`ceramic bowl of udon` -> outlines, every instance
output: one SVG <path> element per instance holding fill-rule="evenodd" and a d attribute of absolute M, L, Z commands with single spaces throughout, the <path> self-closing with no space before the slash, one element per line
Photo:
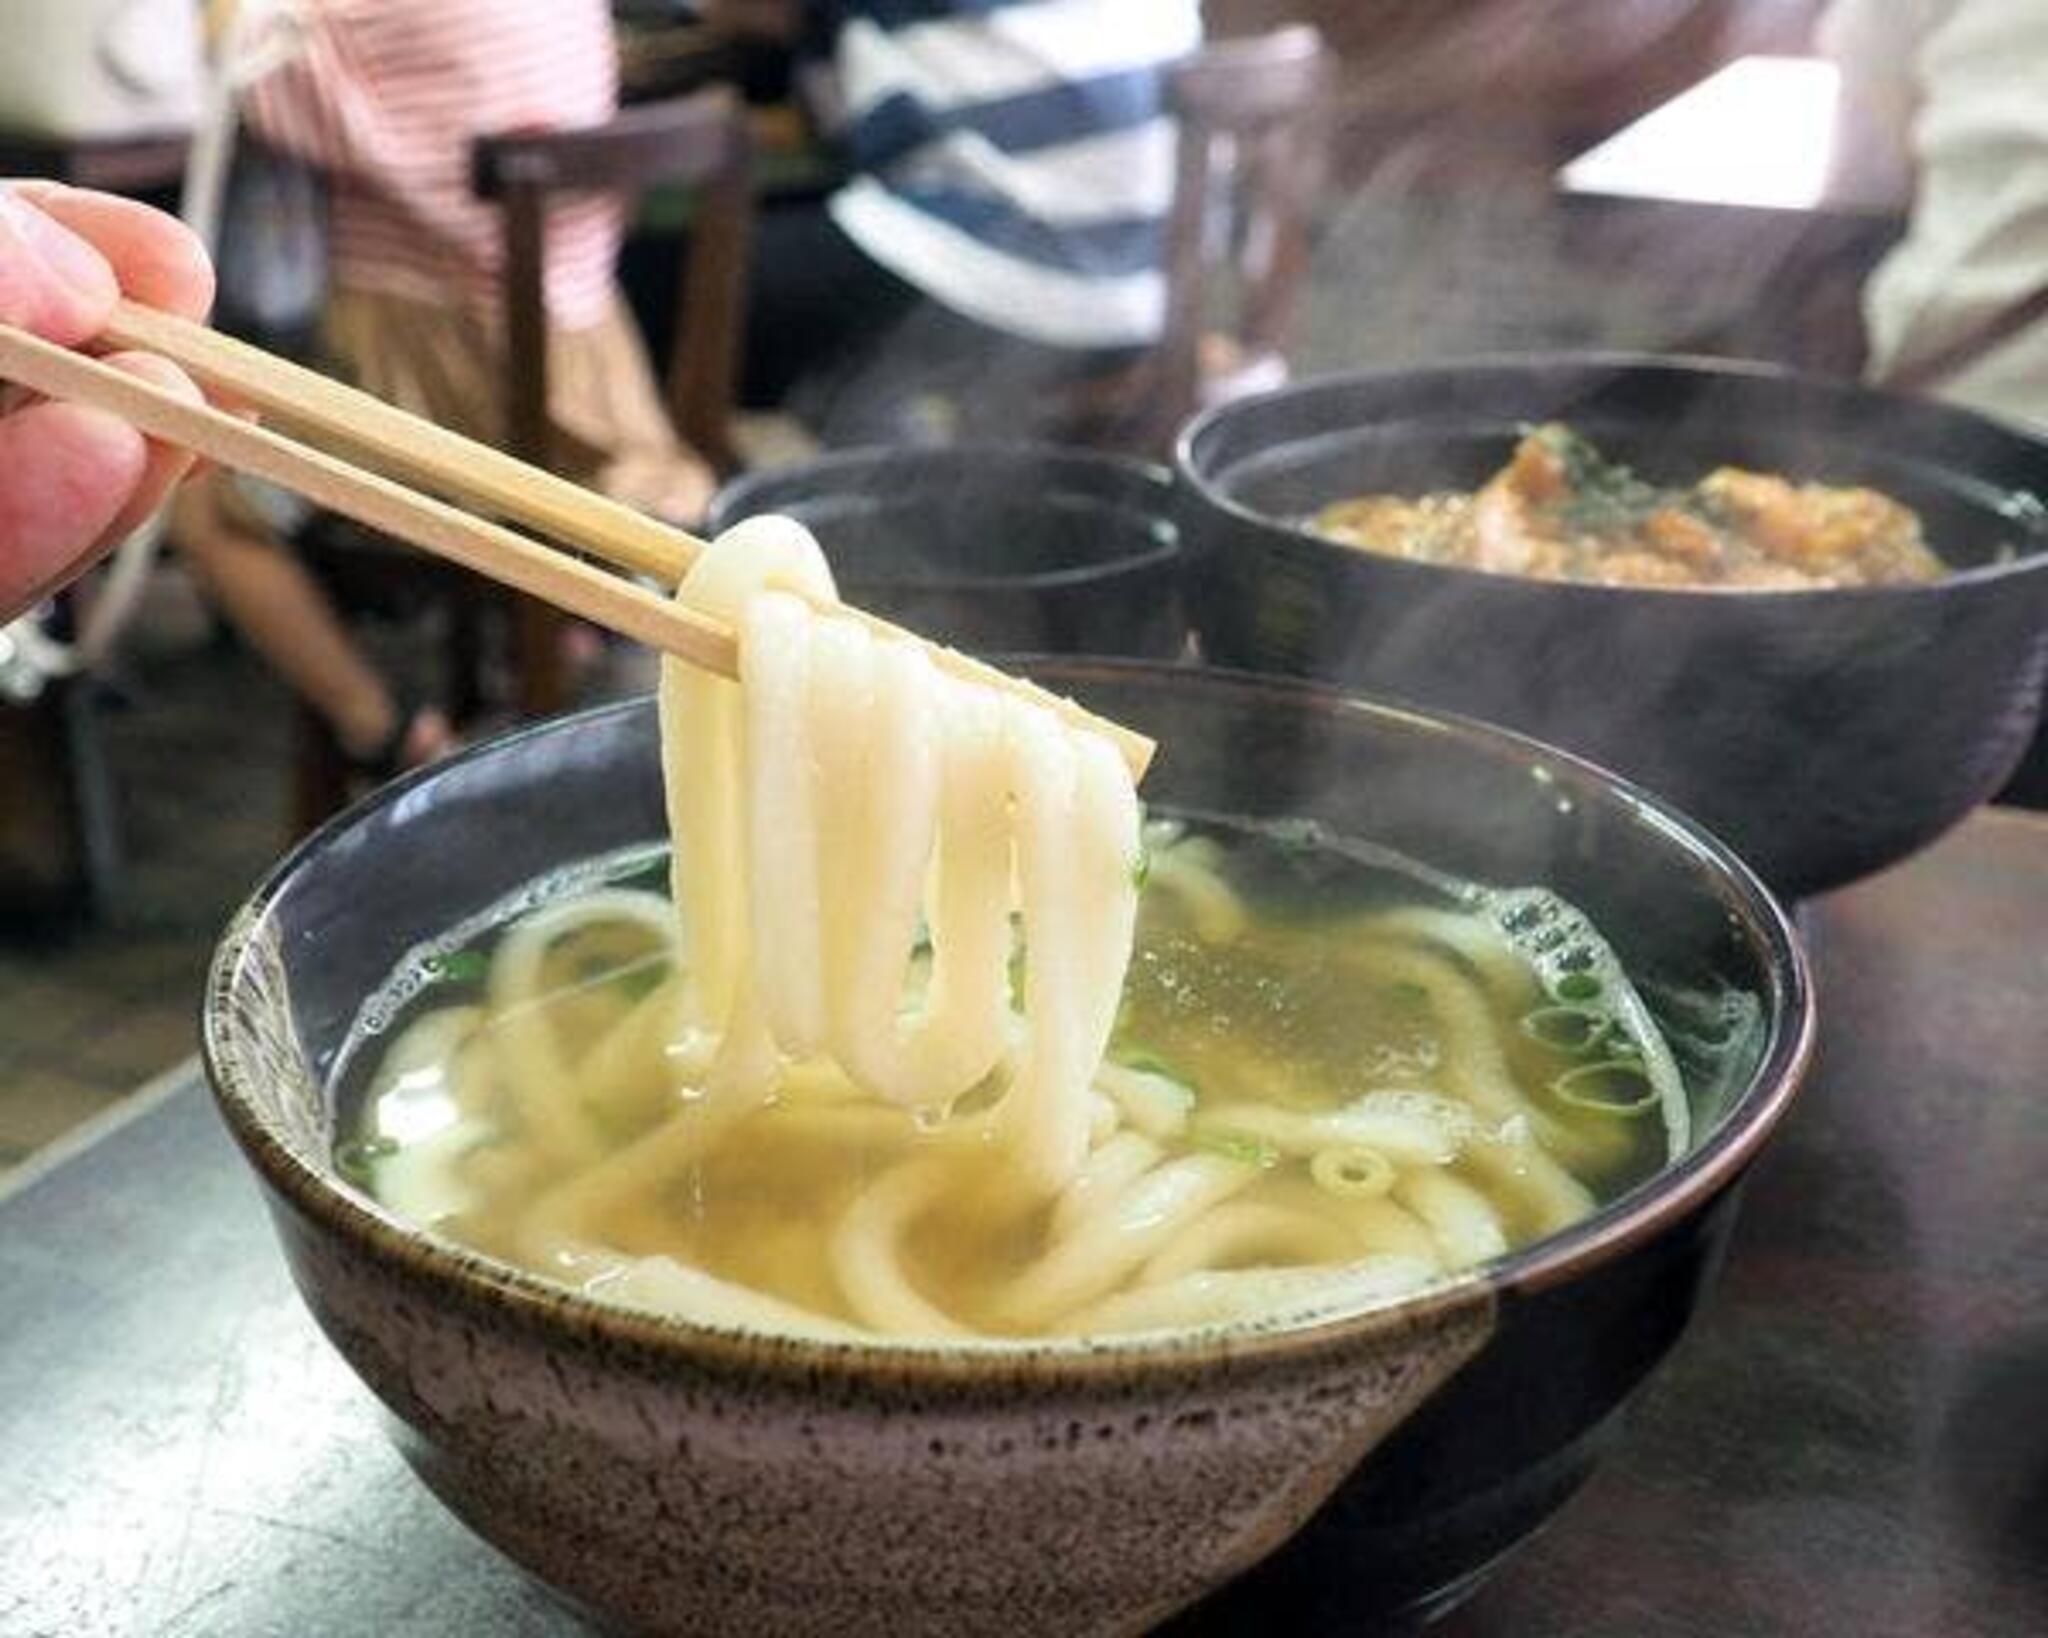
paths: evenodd
<path fill-rule="evenodd" d="M 2048 493 L 2048 444 L 1962 409 L 1760 366 L 1708 360 L 1578 355 L 1484 360 L 1312 380 L 1211 411 L 1186 429 L 1176 452 L 1195 618 L 1207 656 L 1224 665 L 1328 679 L 1491 720 L 1581 753 L 1642 783 L 1720 833 L 1778 890 L 1795 897 L 1845 883 L 1905 857 L 1997 791 L 2029 742 L 2048 675 L 2048 527 L 2036 495 Z M 1654 482 L 1689 484 L 1723 462 L 1823 483 L 1870 485 L 1913 508 L 1952 573 L 1926 584 L 1787 591 L 1710 591 L 1547 581 L 1384 556 L 1319 537 L 1305 521 L 1326 504 L 1360 494 L 1471 490 L 1500 467 L 1525 426 L 1561 420 Z"/>
<path fill-rule="evenodd" d="M 950 646 L 977 653 L 1075 653 L 1170 659 L 1182 653 L 1188 629 L 1179 586 L 1182 558 L 1166 469 L 1126 456 L 1024 443 L 970 443 L 953 446 L 848 450 L 739 477 L 714 496 L 708 523 L 713 534 L 760 512 L 798 517 L 822 543 L 846 600 Z"/>
<path fill-rule="evenodd" d="M 421 943 L 563 866 L 665 835 L 653 706 L 633 702 L 529 728 L 407 778 L 319 831 L 280 867 L 232 922 L 213 967 L 203 1024 L 207 1066 L 225 1120 L 260 1181 L 295 1282 L 325 1333 L 386 1408 L 399 1446 L 421 1479 L 477 1533 L 567 1600 L 624 1630 L 683 1633 L 1053 1634 L 1367 1629 L 1444 1609 L 1573 1493 L 1707 1293 L 1737 1209 L 1738 1184 L 1803 1078 L 1813 1018 L 1795 935 L 1767 891 L 1719 842 L 1657 802 L 1588 765 L 1497 729 L 1281 682 L 1163 665 L 1070 660 L 1045 663 L 1042 678 L 1158 738 L 1164 748 L 1145 787 L 1153 806 L 1315 821 L 1475 881 L 1548 884 L 1594 917 L 1654 1011 L 1684 994 L 1740 997 L 1751 1026 L 1721 1048 L 1721 1073 L 1688 1086 L 1696 1137 L 1684 1155 L 1570 1228 L 1403 1299 L 1183 1331 L 994 1343 L 879 1343 L 766 1335 L 634 1312 L 552 1284 L 409 1225 L 356 1188 L 336 1165 L 338 1060 L 363 1002 Z"/>

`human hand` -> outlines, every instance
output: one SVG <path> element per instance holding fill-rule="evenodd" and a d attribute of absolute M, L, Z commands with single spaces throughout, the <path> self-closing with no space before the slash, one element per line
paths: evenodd
<path fill-rule="evenodd" d="M 0 621 L 10 618 L 65 583 L 144 521 L 191 466 L 190 455 L 151 442 L 128 424 L 102 411 L 71 404 L 20 399 L 0 385 Z M 194 319 L 204 316 L 213 298 L 213 270 L 202 247 L 181 223 L 137 202 L 51 183 L 0 181 L 0 319 L 64 346 L 77 346 L 100 333 L 120 296 Z M 147 353 L 115 353 L 105 361 L 196 401 L 199 391 L 176 366 Z"/>

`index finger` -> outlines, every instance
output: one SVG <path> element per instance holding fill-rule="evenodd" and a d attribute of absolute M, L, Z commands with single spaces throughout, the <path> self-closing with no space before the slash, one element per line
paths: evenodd
<path fill-rule="evenodd" d="M 212 264 L 199 240 L 181 222 L 140 202 L 47 181 L 13 182 L 13 190 L 52 218 L 93 244 L 111 263 L 124 295 L 142 304 L 193 319 L 203 318 L 212 304 L 215 284 Z"/>

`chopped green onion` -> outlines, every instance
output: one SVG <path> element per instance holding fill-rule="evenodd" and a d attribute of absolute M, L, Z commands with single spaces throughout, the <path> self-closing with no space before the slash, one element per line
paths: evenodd
<path fill-rule="evenodd" d="M 1554 993 L 1559 1000 L 1569 1002 L 1583 1002 L 1595 999 L 1602 993 L 1603 986 L 1599 977 L 1594 973 L 1574 970 L 1563 975 L 1554 985 Z"/>
<path fill-rule="evenodd" d="M 389 1136 L 379 1134 L 346 1141 L 337 1147 L 335 1159 L 337 1168 L 347 1179 L 363 1187 L 372 1183 L 376 1162 L 398 1153 L 399 1143 Z"/>
<path fill-rule="evenodd" d="M 1142 891 L 1148 881 L 1151 868 L 1151 852 L 1141 845 L 1130 866 L 1130 879 L 1132 887 L 1136 890 Z"/>
<path fill-rule="evenodd" d="M 463 950 L 427 959 L 425 966 L 428 976 L 435 982 L 458 983 L 481 981 L 489 969 L 489 957 L 483 952 L 475 950 Z"/>
<path fill-rule="evenodd" d="M 1574 1068 L 1558 1076 L 1551 1084 L 1553 1093 L 1563 1103 L 1595 1113 L 1632 1117 L 1646 1112 L 1659 1105 L 1659 1092 L 1640 1063 L 1609 1060 Z"/>
<path fill-rule="evenodd" d="M 1189 1131 L 1187 1140 L 1192 1147 L 1244 1164 L 1266 1169 L 1276 1166 L 1282 1157 L 1278 1148 L 1257 1136 L 1225 1128 L 1197 1127 Z"/>
<path fill-rule="evenodd" d="M 1547 1046 L 1566 1052 L 1584 1053 L 1600 1045 L 1613 1029 L 1613 1020 L 1600 1013 L 1579 1007 L 1558 1005 L 1535 1008 L 1520 1019 L 1520 1027 L 1525 1034 Z"/>

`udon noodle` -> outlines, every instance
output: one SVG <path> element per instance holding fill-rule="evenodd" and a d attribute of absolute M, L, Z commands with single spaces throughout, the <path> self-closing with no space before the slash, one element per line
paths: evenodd
<path fill-rule="evenodd" d="M 1689 1110 L 1677 1067 L 1628 981 L 1585 920 L 1547 893 L 1449 890 L 1306 833 L 1174 821 L 1144 825 L 1128 771 L 1111 745 L 1032 702 L 954 682 L 914 647 L 841 613 L 816 544 L 787 520 L 758 520 L 720 538 L 681 594 L 732 622 L 740 645 L 738 685 L 670 662 L 660 698 L 672 837 L 672 901 L 615 868 L 444 942 L 400 975 L 427 988 L 374 1060 L 343 1164 L 391 1208 L 503 1258 L 609 1298 L 714 1324 L 813 1336 L 923 1340 L 1135 1331 L 1215 1323 L 1404 1294 L 1568 1225 L 1687 1146 Z"/>
<path fill-rule="evenodd" d="M 909 1109 L 941 1110 L 992 1072 L 1008 1046 L 1012 897 L 1023 921 L 1025 1017 L 1001 1117 L 1017 1168 L 1047 1193 L 1071 1181 L 1087 1156 L 1088 1077 L 1101 1059 L 1120 994 L 1135 916 L 1139 810 L 1128 768 L 1104 738 L 1066 726 L 1044 706 L 941 676 L 919 646 L 818 610 L 835 592 L 817 544 L 792 520 L 764 517 L 729 532 L 694 568 L 681 595 L 732 622 L 741 640 L 739 685 L 671 659 L 665 667 L 661 701 L 677 902 L 695 937 L 684 994 L 686 1027 L 717 1042 L 705 1094 L 721 1105 L 752 1107 L 772 1093 L 784 1062 L 826 1057 L 866 1094 Z M 906 1006 L 906 981 L 923 923 L 931 960 L 925 981 Z"/>

